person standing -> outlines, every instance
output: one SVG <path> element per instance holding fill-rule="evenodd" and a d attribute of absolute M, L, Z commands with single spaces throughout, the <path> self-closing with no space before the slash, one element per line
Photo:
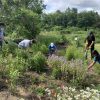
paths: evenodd
<path fill-rule="evenodd" d="M 2 49 L 4 38 L 4 25 L 5 27 L 4 23 L 0 23 L 0 46 L 2 51 Z"/>
<path fill-rule="evenodd" d="M 91 56 L 91 60 L 93 57 L 92 53 L 95 47 L 95 37 L 93 33 L 94 32 L 90 32 L 88 36 L 86 37 L 85 42 L 85 49 L 86 51 L 90 49 Z"/>

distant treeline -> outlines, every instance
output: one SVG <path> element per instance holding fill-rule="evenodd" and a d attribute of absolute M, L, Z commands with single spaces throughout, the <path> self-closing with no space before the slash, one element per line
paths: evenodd
<path fill-rule="evenodd" d="M 59 10 L 58 9 L 55 13 L 43 14 L 42 15 L 42 26 L 45 30 L 46 29 L 56 26 L 60 26 L 64 27 L 71 26 L 83 28 L 93 27 L 100 28 L 100 14 L 99 16 L 98 12 L 92 11 L 88 11 L 78 12 L 78 10 L 79 9 L 75 8 L 70 9 L 72 8 L 68 8 L 63 12 L 62 12 Z"/>

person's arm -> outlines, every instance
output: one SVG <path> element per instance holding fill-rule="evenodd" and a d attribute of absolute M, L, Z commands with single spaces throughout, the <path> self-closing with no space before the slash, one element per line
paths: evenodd
<path fill-rule="evenodd" d="M 93 40 L 89 47 L 90 49 L 91 47 L 95 42 L 96 41 L 94 41 Z"/>
<path fill-rule="evenodd" d="M 95 64 L 97 62 L 93 61 L 88 67 L 88 70 L 92 68 Z"/>
<path fill-rule="evenodd" d="M 92 36 L 92 42 L 89 47 L 90 49 L 91 47 L 95 42 L 95 36 Z"/>

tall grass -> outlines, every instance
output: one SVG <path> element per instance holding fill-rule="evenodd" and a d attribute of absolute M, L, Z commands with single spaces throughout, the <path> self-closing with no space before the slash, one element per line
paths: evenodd
<path fill-rule="evenodd" d="M 66 56 L 67 60 L 75 59 L 79 59 L 80 58 L 81 60 L 82 56 L 82 50 L 78 48 L 77 48 L 74 46 L 68 46 L 68 48 L 66 48 Z"/>

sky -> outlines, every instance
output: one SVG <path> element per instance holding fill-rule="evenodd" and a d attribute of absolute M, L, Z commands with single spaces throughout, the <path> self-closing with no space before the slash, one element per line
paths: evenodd
<path fill-rule="evenodd" d="M 73 8 L 73 7 L 78 9 L 79 13 L 81 11 L 87 10 L 88 11 L 92 10 L 97 11 L 100 15 L 100 0 L 44 0 L 44 4 L 48 5 L 46 6 L 46 10 L 43 11 L 47 13 L 55 12 L 56 10 L 60 10 L 63 11 L 67 9 L 65 8 L 69 8 L 67 7 L 72 8 Z"/>

